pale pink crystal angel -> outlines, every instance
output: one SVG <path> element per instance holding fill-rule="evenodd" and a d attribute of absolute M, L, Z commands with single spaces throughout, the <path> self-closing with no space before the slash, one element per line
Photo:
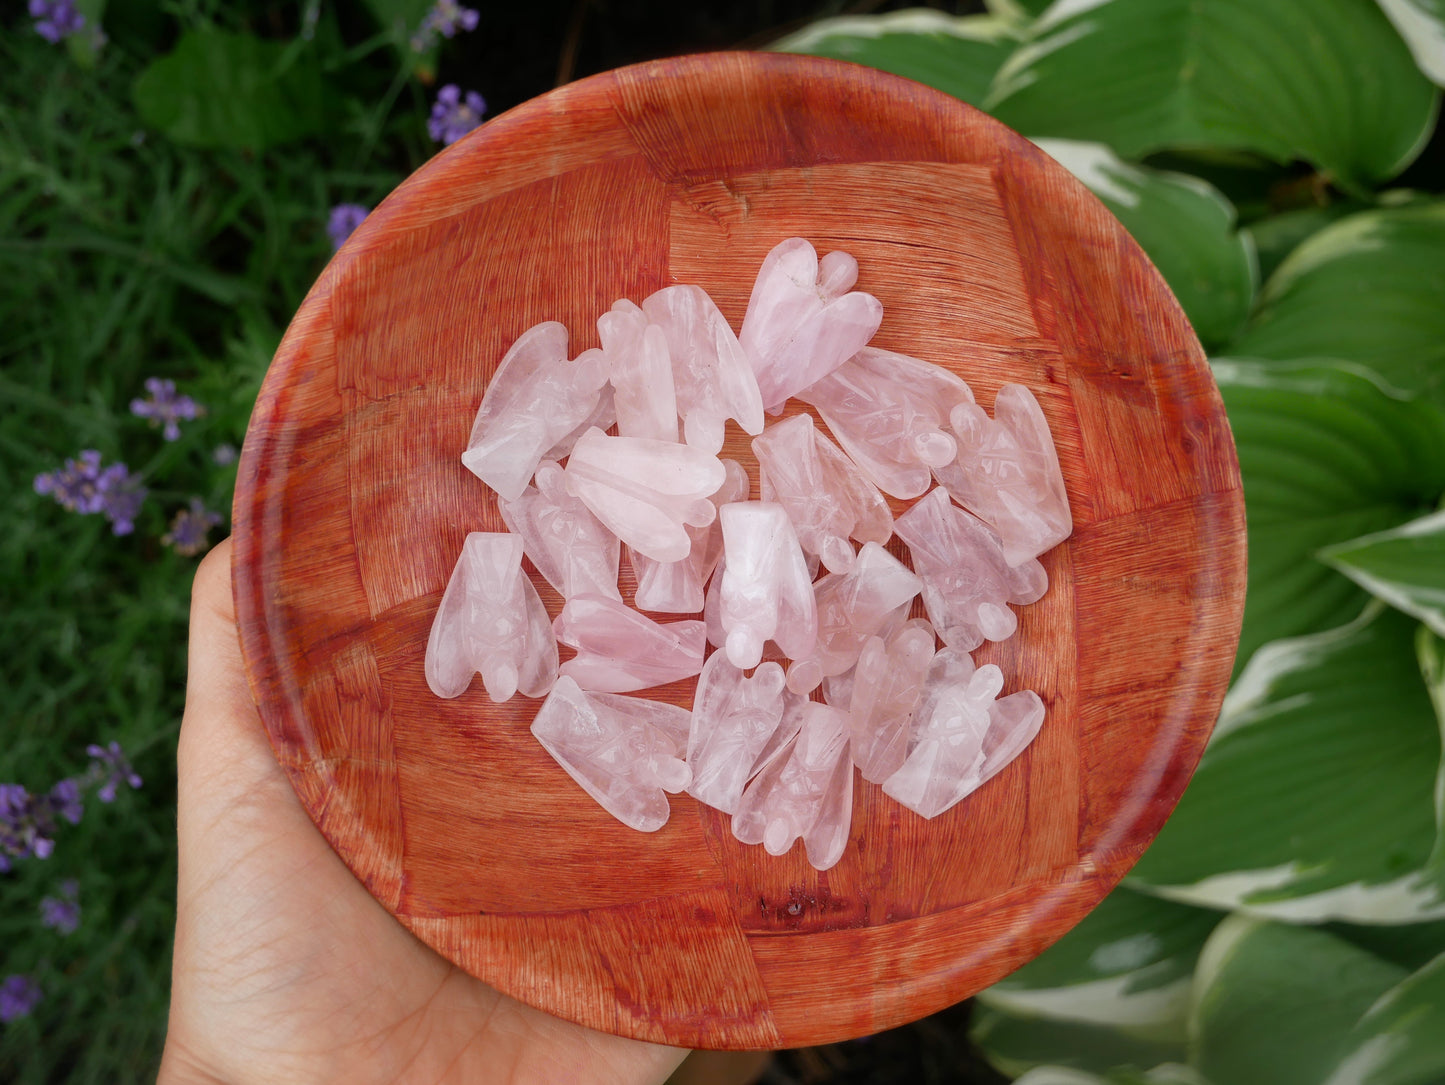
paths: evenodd
<path fill-rule="evenodd" d="M 750 501 L 727 504 L 718 509 L 724 544 L 724 555 L 718 577 L 717 612 L 727 656 L 737 668 L 750 669 L 759 663 L 765 643 L 771 639 L 790 659 L 812 653 L 817 631 L 816 603 L 804 555 L 782 505 Z"/>
<path fill-rule="evenodd" d="M 641 307 L 626 299 L 620 299 L 596 322 L 613 389 L 616 420 L 619 435 L 674 442 L 678 439 L 678 406 L 666 336 L 662 328 L 650 322 Z"/>
<path fill-rule="evenodd" d="M 688 715 L 686 709 L 645 699 L 584 692 L 570 677 L 561 676 L 531 725 L 532 734 L 567 773 L 607 811 L 628 827 L 648 833 L 659 829 L 667 822 L 671 810 L 665 792 L 681 792 L 691 780 L 691 771 L 681 759 Z"/>
<path fill-rule="evenodd" d="M 918 594 L 921 584 L 919 578 L 877 543 L 866 543 L 849 573 L 825 575 L 814 587 L 818 616 L 817 644 L 813 652 L 792 657 L 794 661 L 788 671 L 788 687 L 796 693 L 806 693 L 817 687 L 825 677 L 841 674 L 854 666 L 867 639 L 875 634 Z"/>
<path fill-rule="evenodd" d="M 777 245 L 764 260 L 751 294 L 739 338 L 755 372 L 765 408 L 776 413 L 789 398 L 828 374 L 863 347 L 878 329 L 882 318 L 882 304 L 868 293 L 850 292 L 858 277 L 858 261 L 845 252 L 833 251 L 819 261 L 815 248 L 804 238 L 790 238 Z"/>
<path fill-rule="evenodd" d="M 548 615 L 532 583 L 522 571 L 523 544 L 521 538 L 510 533 L 469 533 L 431 626 L 424 663 L 428 685 L 439 697 L 454 698 L 466 691 L 474 674 L 480 672 L 490 700 L 500 703 L 508 700 L 519 690 L 528 697 L 542 697 L 552 685 L 558 673 L 558 652 Z"/>
<path fill-rule="evenodd" d="M 577 440 L 564 472 L 568 487 L 608 529 L 629 546 L 648 557 L 665 562 L 681 560 L 690 554 L 691 540 L 686 527 L 705 527 L 717 517 L 717 511 L 707 498 L 724 484 L 727 470 L 715 456 L 685 445 L 639 438 L 611 437 L 594 428 Z"/>
<path fill-rule="evenodd" d="M 686 760 L 694 775 L 688 792 L 703 802 L 726 813 L 733 813 L 761 756 L 782 721 L 784 710 L 784 674 L 780 665 L 774 662 L 763 663 L 750 678 L 729 662 L 724 652 L 716 652 L 708 659 L 701 672 L 693 705 Z"/>
<path fill-rule="evenodd" d="M 1001 540 L 1004 557 L 1010 565 L 1019 565 L 1054 547 L 1072 532 L 1072 519 L 1056 449 L 1042 411 L 1033 393 L 1020 384 L 1005 384 L 997 393 L 992 421 L 978 405 L 964 404 L 954 407 L 949 417 L 958 441 L 958 455 L 952 463 L 934 469 L 938 480 L 961 503 L 996 531 Z"/>
<path fill-rule="evenodd" d="M 683 433 L 687 444 L 714 455 L 723 447 L 725 424 L 730 417 L 748 434 L 761 433 L 764 423 L 762 398 L 753 369 L 730 326 L 707 293 L 697 286 L 675 285 L 661 289 L 644 300 L 642 308 L 648 320 L 663 332 L 671 362 L 678 414 L 684 419 Z"/>
<path fill-rule="evenodd" d="M 676 681 L 697 674 L 702 667 L 705 644 L 704 624 L 700 621 L 657 623 L 618 601 L 595 595 L 579 595 L 568 600 L 553 625 L 557 640 L 577 650 L 576 656 L 562 664 L 560 671 L 586 689 L 611 693 L 624 693 Z"/>
<path fill-rule="evenodd" d="M 881 784 L 902 766 L 906 757 L 911 721 L 934 655 L 935 633 L 926 621 L 909 621 L 885 643 L 882 637 L 872 636 L 864 646 L 854 671 L 849 707 L 852 758 L 865 780 Z"/>
<path fill-rule="evenodd" d="M 847 714 L 817 702 L 803 703 L 800 730 L 767 761 L 745 791 L 731 822 L 734 837 L 746 844 L 762 843 L 771 855 L 784 855 L 799 837 L 803 838 L 809 864 L 820 871 L 829 869 L 840 860 L 848 840 L 852 815 L 853 769 L 849 751 L 849 726 Z"/>
<path fill-rule="evenodd" d="M 704 587 L 722 555 L 722 537 L 720 525 L 715 521 L 703 527 L 686 526 L 686 531 L 691 540 L 691 548 L 687 557 L 675 562 L 657 562 L 629 548 L 628 557 L 638 581 L 633 600 L 638 609 L 662 613 L 696 613 L 704 607 Z M 707 499 L 716 509 L 731 502 L 747 500 L 751 484 L 746 471 L 737 461 L 723 459 L 722 463 L 726 472 L 724 484 Z"/>
<path fill-rule="evenodd" d="M 997 699 L 1003 685 L 1002 671 L 990 663 L 961 678 L 964 668 L 951 659 L 931 674 L 924 697 L 916 710 L 910 751 L 903 765 L 883 783 L 884 792 L 925 818 L 936 817 L 966 797 L 1012 762 L 1039 732 L 1046 710 L 1036 692 L 1025 690 Z"/>
<path fill-rule="evenodd" d="M 1041 564 L 1033 557 L 1012 568 L 1007 562 L 997 535 L 978 518 L 952 504 L 944 488 L 936 487 L 897 520 L 894 530 L 908 544 L 916 574 L 921 578 L 925 609 L 944 643 L 971 650 L 986 640 L 999 641 L 1011 636 L 1017 628 L 1017 616 L 1008 604 L 1023 605 L 1040 599 L 1047 589 L 1047 576 Z"/>
<path fill-rule="evenodd" d="M 947 431 L 951 409 L 974 402 L 968 385 L 946 369 L 903 354 L 867 347 L 823 379 L 800 392 L 798 397 L 816 407 L 831 431 L 861 472 L 886 493 L 904 499 L 919 496 L 931 483 L 931 469 L 948 464 L 956 454 L 956 441 Z"/>
<path fill-rule="evenodd" d="M 536 487 L 527 487 L 515 501 L 499 500 L 499 509 L 509 529 L 523 540 L 525 552 L 544 578 L 566 599 L 578 594 L 599 594 L 622 601 L 617 582 L 620 559 L 620 543 L 565 486 L 563 468 L 550 461 L 542 461 L 535 474 Z"/>
<path fill-rule="evenodd" d="M 827 437 L 817 431 L 810 416 L 803 413 L 774 425 L 751 442 L 758 461 L 762 500 L 783 505 L 806 553 L 817 556 L 829 572 L 840 573 L 851 567 L 856 556 L 848 538 L 885 544 L 892 533 L 892 516 L 882 494 Z"/>
<path fill-rule="evenodd" d="M 506 499 L 514 500 L 521 494 L 541 459 L 595 410 L 608 373 L 602 355 L 587 352 L 574 363 L 567 360 L 568 330 L 558 322 L 544 322 L 525 331 L 503 358 L 486 391 L 472 427 L 469 443 L 461 458 L 464 465 Z"/>

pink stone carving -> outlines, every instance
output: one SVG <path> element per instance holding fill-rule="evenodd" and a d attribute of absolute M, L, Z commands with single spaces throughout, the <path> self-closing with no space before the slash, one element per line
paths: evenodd
<path fill-rule="evenodd" d="M 985 639 L 999 641 L 1011 636 L 1017 628 L 1017 616 L 1008 604 L 1024 605 L 1039 600 L 1047 589 L 1047 576 L 1041 564 L 1033 557 L 1012 568 L 1007 562 L 997 535 L 978 518 L 952 504 L 944 488 L 937 487 L 896 520 L 895 531 L 908 544 L 915 571 L 922 580 L 922 594 L 928 615 L 945 644 L 966 649 L 977 648 Z"/>
<path fill-rule="evenodd" d="M 998 389 L 992 421 L 977 405 L 964 404 L 954 407 L 949 418 L 959 446 L 955 462 L 934 469 L 937 479 L 954 498 L 994 529 L 1001 540 L 1004 557 L 1010 565 L 1019 565 L 1054 547 L 1072 532 L 1072 519 L 1055 446 L 1042 411 L 1033 393 L 1020 384 L 1007 384 Z"/>
<path fill-rule="evenodd" d="M 578 594 L 596 594 L 622 600 L 617 584 L 620 558 L 620 543 L 566 487 L 562 468 L 552 461 L 542 461 L 535 473 L 536 487 L 527 487 L 515 501 L 499 500 L 499 509 L 509 529 L 523 540 L 525 552 L 544 578 L 566 599 Z"/>
<path fill-rule="evenodd" d="M 475 532 L 468 535 L 431 626 L 424 663 L 428 686 L 441 698 L 457 697 L 469 687 L 473 674 L 480 672 L 490 700 L 500 703 L 508 700 L 519 690 L 528 697 L 541 697 L 550 689 L 558 673 L 558 651 L 546 611 L 532 583 L 522 571 L 523 542 L 519 535 Z"/>
<path fill-rule="evenodd" d="M 577 650 L 577 655 L 560 666 L 561 674 L 571 677 L 585 689 L 611 693 L 624 693 L 669 683 L 697 674 L 702 666 L 705 647 L 704 624 L 700 621 L 657 623 L 616 600 L 594 595 L 577 595 L 568 600 L 553 625 L 557 640 Z"/>
<path fill-rule="evenodd" d="M 886 624 L 899 608 L 906 607 L 922 587 L 919 578 L 877 543 L 864 544 L 853 567 L 847 573 L 826 575 L 814 587 L 818 616 L 817 644 L 813 653 L 790 655 L 794 661 L 788 671 L 788 687 L 796 693 L 809 693 L 826 677 L 844 673 L 856 664 L 865 642 Z"/>
<path fill-rule="evenodd" d="M 758 274 L 745 315 L 739 339 L 757 377 L 764 407 L 776 413 L 789 399 L 833 371 L 866 344 L 882 322 L 882 303 L 864 292 L 849 292 L 859 276 L 857 261 L 844 251 L 831 252 L 820 261 L 813 246 L 804 238 L 791 238 L 780 243 L 768 254 Z"/>
<path fill-rule="evenodd" d="M 691 548 L 687 557 L 675 562 L 657 562 L 629 548 L 628 557 L 637 579 L 634 601 L 639 609 L 663 613 L 697 613 L 704 608 L 704 587 L 722 555 L 722 537 L 720 525 L 715 521 L 704 527 L 685 527 L 691 542 Z M 717 508 L 730 502 L 747 500 L 751 483 L 746 471 L 738 462 L 724 458 L 725 478 L 723 485 L 707 499 Z"/>
<path fill-rule="evenodd" d="M 682 759 L 678 734 L 687 724 L 687 710 L 643 699 L 584 692 L 570 677 L 559 678 L 534 720 L 530 730 L 546 750 L 571 777 L 606 810 L 629 828 L 652 833 L 667 822 L 671 810 L 665 792 L 680 792 L 690 783 L 691 772 Z"/>
<path fill-rule="evenodd" d="M 934 653 L 935 636 L 932 627 L 925 621 L 909 621 L 885 643 L 882 637 L 869 637 L 854 670 L 849 709 L 852 756 L 864 779 L 881 784 L 902 766 L 906 756 L 911 723 Z"/>
<path fill-rule="evenodd" d="M 568 330 L 558 322 L 544 322 L 525 331 L 503 358 L 486 391 L 472 427 L 469 444 L 462 456 L 463 464 L 507 500 L 519 498 L 541 458 L 597 409 L 600 391 L 608 376 L 602 355 L 586 353 L 575 362 L 567 361 Z"/>
<path fill-rule="evenodd" d="M 694 700 L 686 760 L 694 775 L 688 793 L 717 809 L 730 814 L 736 810 L 746 784 L 782 720 L 784 709 L 784 672 L 776 662 L 763 663 L 750 678 L 730 663 L 724 652 L 715 652 L 703 666 Z"/>
<path fill-rule="evenodd" d="M 717 457 L 686 445 L 638 438 L 608 436 L 592 428 L 577 441 L 564 471 L 568 488 L 614 534 L 631 548 L 657 561 L 674 562 L 689 556 L 692 542 L 686 527 L 705 527 L 716 519 L 717 511 L 707 498 L 724 484 L 727 472 Z"/>
<path fill-rule="evenodd" d="M 543 460 L 559 462 L 569 456 L 576 442 L 587 430 L 595 427 L 605 432 L 616 424 L 616 415 L 613 389 L 610 383 L 603 385 L 599 392 L 598 404 L 589 416 L 558 442 L 543 456 Z M 592 351 L 584 351 L 578 360 L 588 359 L 592 355 Z"/>
<path fill-rule="evenodd" d="M 883 783 L 884 792 L 923 817 L 935 818 L 981 786 L 1015 759 L 1040 731 L 1045 712 L 1043 702 L 1035 692 L 1026 690 L 995 700 L 1004 683 L 1001 670 L 989 663 L 962 680 L 930 677 L 930 688 L 916 711 L 910 752 L 901 768 Z M 945 663 L 940 671 L 954 664 Z"/>
<path fill-rule="evenodd" d="M 722 449 L 726 421 L 731 417 L 747 434 L 761 433 L 764 423 L 762 399 L 754 372 L 735 334 L 710 297 L 699 286 L 677 285 L 661 289 L 644 300 L 642 308 L 648 320 L 662 331 L 671 360 L 678 413 L 684 418 L 683 431 L 687 444 L 714 455 Z"/>
<path fill-rule="evenodd" d="M 728 657 L 734 665 L 747 670 L 758 665 L 766 642 L 773 640 L 786 657 L 794 658 L 812 653 L 817 631 L 816 602 L 803 553 L 783 507 L 775 503 L 747 501 L 723 505 L 718 514 L 724 545 L 724 556 L 718 576 L 718 616 Z"/>
<path fill-rule="evenodd" d="M 678 410 L 673 373 L 666 337 L 662 328 L 650 323 L 642 308 L 627 299 L 620 299 L 596 321 L 613 388 L 618 435 L 673 442 L 678 440 Z"/>
<path fill-rule="evenodd" d="M 919 496 L 931 483 L 931 468 L 949 463 L 956 454 L 955 438 L 947 432 L 951 408 L 974 403 L 967 384 L 943 368 L 908 356 L 869 347 L 862 350 L 828 376 L 798 394 L 801 399 L 815 406 L 844 450 L 864 475 L 889 495 L 905 499 Z"/>
<path fill-rule="evenodd" d="M 885 544 L 892 533 L 892 516 L 883 495 L 829 439 L 817 430 L 808 414 L 800 414 L 771 426 L 751 443 L 758 460 L 762 500 L 781 504 L 786 510 L 806 554 L 818 557 L 830 573 L 847 572 L 857 555 L 848 539 Z"/>
<path fill-rule="evenodd" d="M 817 702 L 803 703 L 800 730 L 765 763 L 745 791 L 731 822 L 735 838 L 747 844 L 762 843 L 771 855 L 784 855 L 799 837 L 803 839 L 809 863 L 818 870 L 828 870 L 840 860 L 849 836 L 852 813 L 853 772 L 849 749 L 849 726 L 847 714 Z"/>

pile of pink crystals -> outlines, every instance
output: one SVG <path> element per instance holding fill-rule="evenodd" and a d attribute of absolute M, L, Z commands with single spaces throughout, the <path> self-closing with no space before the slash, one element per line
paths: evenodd
<path fill-rule="evenodd" d="M 884 316 L 877 298 L 853 290 L 859 265 L 844 252 L 819 257 L 807 240 L 793 237 L 771 251 L 759 272 L 739 335 L 699 286 L 670 285 L 637 304 L 621 299 L 597 321 L 601 346 L 568 360 L 566 327 L 547 321 L 523 333 L 500 364 L 477 415 L 462 462 L 496 492 L 509 533 L 470 533 L 432 625 L 425 662 L 428 684 L 440 697 L 458 697 L 479 671 L 490 699 L 545 697 L 530 730 L 574 780 L 624 825 L 655 832 L 670 815 L 666 792 L 685 791 L 730 816 L 733 835 L 780 856 L 802 837 L 810 864 L 824 871 L 840 860 L 850 832 L 854 764 L 887 794 L 924 817 L 936 817 L 983 784 L 1026 748 L 1043 723 L 1044 705 L 1032 690 L 999 697 L 1005 679 L 997 665 L 975 666 L 969 651 L 1016 631 L 1015 606 L 1035 602 L 1048 587 L 1038 556 L 1070 535 L 1072 522 L 1054 445 L 1034 395 L 1016 383 L 1001 387 L 990 419 L 958 376 L 928 362 L 867 346 Z M 719 458 L 729 419 L 753 437 L 762 501 L 749 500 L 751 481 L 739 462 Z M 625 694 L 699 675 L 693 710 Z M 524 554 L 566 600 L 554 623 L 522 566 Z M 764 427 L 794 396 L 817 410 L 837 445 L 804 412 Z M 617 576 L 624 547 L 636 576 L 635 609 L 621 599 Z M 895 532 L 908 547 L 912 570 L 883 547 Z M 883 494 L 916 502 L 895 522 Z M 656 621 L 640 612 L 703 615 L 705 620 Z M 928 621 L 907 618 L 921 593 Z M 559 667 L 558 640 L 577 651 Z M 770 641 L 788 664 L 762 658 Z"/>

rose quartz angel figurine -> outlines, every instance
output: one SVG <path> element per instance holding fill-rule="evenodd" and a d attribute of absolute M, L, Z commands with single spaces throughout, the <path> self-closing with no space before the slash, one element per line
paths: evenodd
<path fill-rule="evenodd" d="M 751 442 L 758 461 L 762 500 L 783 505 L 806 553 L 818 557 L 829 572 L 842 573 L 851 568 L 856 555 L 848 538 L 885 544 L 892 533 L 892 516 L 882 494 L 832 442 L 816 430 L 810 415 L 801 414 L 774 425 Z"/>
<path fill-rule="evenodd" d="M 620 558 L 620 543 L 565 486 L 563 469 L 552 461 L 542 461 L 535 474 L 536 487 L 527 487 L 515 501 L 499 500 L 499 509 L 509 529 L 523 540 L 525 552 L 542 575 L 565 599 L 583 593 L 604 595 L 622 601 L 617 583 Z"/>
<path fill-rule="evenodd" d="M 736 666 L 747 670 L 758 665 L 766 642 L 772 639 L 789 659 L 807 655 L 813 651 L 817 630 L 816 602 L 804 555 L 783 506 L 773 503 L 748 501 L 726 504 L 718 510 L 725 550 L 717 580 L 716 614 L 728 658 Z"/>
<path fill-rule="evenodd" d="M 849 292 L 859 276 L 857 260 L 843 251 L 830 252 L 820 263 L 815 249 L 806 239 L 793 237 L 780 243 L 766 257 L 756 279 L 738 338 L 755 372 L 765 408 L 776 414 L 790 397 L 818 381 L 862 348 L 878 329 L 882 319 L 882 304 L 868 293 Z"/>
<path fill-rule="evenodd" d="M 519 535 L 475 532 L 468 535 L 431 626 L 425 658 L 425 674 L 429 686 L 439 697 L 456 698 L 468 688 L 473 674 L 480 672 L 490 700 L 500 703 L 508 700 L 519 690 L 528 697 L 541 697 L 551 688 L 558 671 L 558 650 L 546 611 L 532 583 L 522 571 L 523 542 Z"/>
<path fill-rule="evenodd" d="M 641 308 L 652 325 L 661 329 L 671 361 L 677 413 L 684 419 L 683 432 L 687 444 L 713 455 L 723 447 L 725 422 L 731 418 L 748 434 L 762 433 L 764 422 L 762 398 L 753 369 L 731 327 L 706 292 L 694 285 L 675 285 L 661 289 L 645 299 Z"/>
<path fill-rule="evenodd" d="M 1045 712 L 1043 702 L 1034 691 L 1025 690 L 997 699 L 1003 685 L 1003 673 L 993 663 L 973 670 L 966 653 L 958 649 L 946 649 L 937 655 L 915 714 L 908 755 L 902 766 L 882 784 L 884 792 L 923 817 L 934 818 L 967 796 L 1013 761 L 1040 731 Z"/>
<path fill-rule="evenodd" d="M 874 635 L 865 644 L 853 673 L 849 709 L 852 758 L 866 781 L 882 783 L 901 767 L 906 756 L 911 723 L 934 653 L 935 636 L 932 627 L 925 621 L 908 622 L 886 641 Z"/>
<path fill-rule="evenodd" d="M 972 650 L 986 640 L 999 641 L 1011 636 L 1017 628 L 1017 617 L 1007 604 L 1024 605 L 1040 599 L 1047 589 L 1047 576 L 1041 564 L 1031 557 L 1016 567 L 1009 567 L 997 535 L 985 524 L 970 513 L 953 505 L 943 487 L 937 487 L 896 520 L 896 533 L 908 544 L 915 571 L 921 579 L 925 609 L 943 641 L 952 646 Z"/>
<path fill-rule="evenodd" d="M 865 543 L 849 573 L 825 575 L 814 587 L 818 616 L 817 644 L 812 654 L 796 655 L 788 673 L 788 688 L 799 694 L 809 693 L 826 677 L 842 674 L 854 666 L 868 638 L 874 635 L 917 595 L 921 587 L 920 579 L 877 543 Z"/>
<path fill-rule="evenodd" d="M 704 607 L 704 586 L 721 558 L 722 538 L 720 525 L 715 521 L 703 527 L 684 526 L 692 544 L 688 556 L 675 562 L 657 562 L 629 548 L 628 557 L 637 579 L 634 601 L 638 609 L 663 613 L 696 613 Z M 726 471 L 724 484 L 708 499 L 715 509 L 732 502 L 747 500 L 751 483 L 746 471 L 738 462 L 726 459 L 721 461 Z"/>
<path fill-rule="evenodd" d="M 610 382 L 614 390 L 614 408 L 619 435 L 672 442 L 678 439 L 678 410 L 672 367 L 666 337 L 662 328 L 650 323 L 642 308 L 627 299 L 619 299 L 596 323 L 607 362 Z"/>
<path fill-rule="evenodd" d="M 958 441 L 958 453 L 954 462 L 934 469 L 939 482 L 961 504 L 998 532 L 1007 564 L 1015 567 L 1051 549 L 1072 532 L 1072 519 L 1056 449 L 1038 401 L 1023 385 L 1005 384 L 996 395 L 993 420 L 973 403 L 954 406 L 949 419 Z"/>
<path fill-rule="evenodd" d="M 762 844 L 771 855 L 784 855 L 799 837 L 803 838 L 809 864 L 820 871 L 829 869 L 840 860 L 848 840 L 852 814 L 853 768 L 849 752 L 849 722 L 846 713 L 817 702 L 805 702 L 801 709 L 801 728 L 765 763 L 745 791 L 731 824 L 734 836 L 743 843 Z"/>
<path fill-rule="evenodd" d="M 686 527 L 707 527 L 718 513 L 708 499 L 726 481 L 726 469 L 715 456 L 683 444 L 628 437 L 610 437 L 593 428 L 578 440 L 564 470 L 568 488 L 620 540 L 647 557 L 668 563 L 688 557 L 692 542 Z"/>
<path fill-rule="evenodd" d="M 799 398 L 816 407 L 829 428 L 861 472 L 887 494 L 903 499 L 919 496 L 931 483 L 931 469 L 950 463 L 956 453 L 955 439 L 947 431 L 950 409 L 974 401 L 968 385 L 947 370 L 912 357 L 869 347 L 859 351 L 852 359 L 799 394 Z"/>
<path fill-rule="evenodd" d="M 508 501 L 520 496 L 541 459 L 598 408 L 601 391 L 608 374 L 601 353 L 587 352 L 574 363 L 567 360 L 568 330 L 558 322 L 544 322 L 524 331 L 504 357 L 492 379 L 474 421 L 468 446 L 462 455 L 463 464 Z"/>
<path fill-rule="evenodd" d="M 697 674 L 702 667 L 705 644 L 704 624 L 700 621 L 657 623 L 618 601 L 601 596 L 579 595 L 568 600 L 553 625 L 557 640 L 577 650 L 577 655 L 560 666 L 561 673 L 576 680 L 582 688 L 611 693 L 624 693 L 676 681 Z"/>
<path fill-rule="evenodd" d="M 708 659 L 700 675 L 693 708 L 686 758 L 694 777 L 687 791 L 702 802 L 726 813 L 733 813 L 765 750 L 782 721 L 785 707 L 783 670 L 777 662 L 762 663 L 750 678 L 729 662 L 724 652 L 716 652 Z"/>
<path fill-rule="evenodd" d="M 689 714 L 684 708 L 645 699 L 584 692 L 570 677 L 561 676 L 531 725 L 532 734 L 571 777 L 607 811 L 628 827 L 648 833 L 660 829 L 667 821 L 671 810 L 664 792 L 681 792 L 691 780 L 691 771 L 681 759 L 686 738 Z"/>

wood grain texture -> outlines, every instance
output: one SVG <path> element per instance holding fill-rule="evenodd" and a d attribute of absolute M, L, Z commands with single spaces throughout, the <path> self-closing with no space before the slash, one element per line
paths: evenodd
<path fill-rule="evenodd" d="M 534 1005 L 593 1027 L 674 1045 L 743 1048 L 821 1043 L 897 1025 L 962 999 L 1028 960 L 1074 925 L 1129 868 L 1172 810 L 1202 751 L 1230 673 L 1242 609 L 1245 535 L 1238 469 L 1221 403 L 1196 339 L 1159 275 L 1101 203 L 1031 144 L 966 105 L 909 81 L 838 62 L 784 55 L 722 54 L 646 64 L 575 83 L 507 113 L 440 154 L 381 204 L 331 263 L 297 314 L 267 377 L 247 435 L 236 499 L 235 597 L 253 693 L 280 760 L 323 833 L 373 894 L 424 940 L 473 974 Z M 673 281 L 702 284 L 737 328 L 763 254 L 793 234 L 854 253 L 886 316 L 875 342 L 953 368 L 990 408 L 999 385 L 1018 380 L 1034 390 L 1054 432 L 1077 525 L 1074 537 L 1044 558 L 1052 590 L 1021 613 L 1019 634 L 976 654 L 1003 666 L 1010 689 L 1036 688 L 1049 708 L 1040 738 L 997 778 L 941 818 L 926 822 L 859 779 L 850 844 L 837 868 L 818 874 L 797 850 L 778 859 L 734 841 L 724 817 L 680 795 L 658 834 L 632 833 L 592 804 L 528 735 L 534 700 L 492 705 L 478 684 L 454 702 L 432 697 L 422 676 L 426 631 L 466 532 L 502 529 L 494 497 L 458 463 L 486 383 L 515 336 L 541 319 L 566 323 L 575 353 L 596 343 L 595 318 L 621 295 L 637 300 Z M 726 452 L 755 469 L 745 435 L 730 429 Z M 690 707 L 692 681 L 654 694 Z M 562 601 L 533 574 L 553 616 Z"/>

